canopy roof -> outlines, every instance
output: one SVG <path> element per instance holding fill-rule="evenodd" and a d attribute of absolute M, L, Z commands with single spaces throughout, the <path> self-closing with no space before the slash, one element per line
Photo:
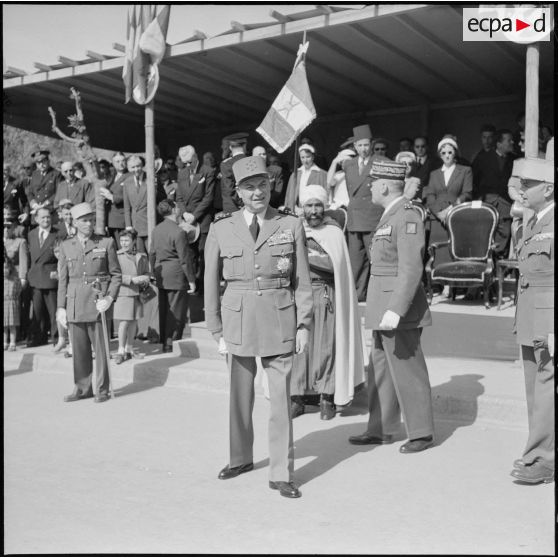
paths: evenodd
<path fill-rule="evenodd" d="M 233 131 L 256 128 L 289 75 L 305 29 L 310 44 L 307 56 L 308 79 L 319 119 L 358 113 L 373 114 L 413 106 L 470 105 L 481 99 L 522 99 L 525 91 L 525 46 L 508 42 L 462 42 L 462 8 L 449 5 L 369 5 L 362 8 L 321 6 L 293 15 L 270 12 L 277 22 L 253 25 L 231 22 L 231 30 L 210 39 L 201 33 L 169 47 L 160 68 L 160 86 L 155 98 L 155 117 L 157 136 Z M 11 67 L 4 75 L 4 123 L 44 134 L 51 134 L 47 107 L 52 106 L 58 114 L 61 128 L 67 116 L 75 112 L 68 90 L 72 86 L 80 90 L 87 124 L 95 145 L 110 148 L 143 149 L 143 107 L 132 102 L 125 106 L 122 78 L 123 55 L 109 56 L 87 51 L 87 60 L 75 61 L 60 56 L 60 65 L 50 67 L 37 63 L 38 72 L 30 76 Z M 553 42 L 540 43 L 540 94 L 553 92 Z M 123 46 L 115 44 L 114 48 L 122 52 Z"/>

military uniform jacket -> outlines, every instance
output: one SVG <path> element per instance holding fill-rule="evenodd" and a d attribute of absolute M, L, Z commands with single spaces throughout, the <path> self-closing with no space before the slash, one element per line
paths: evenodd
<path fill-rule="evenodd" d="M 244 154 L 238 154 L 221 162 L 220 168 L 221 176 L 221 191 L 223 203 L 222 206 L 223 211 L 227 213 L 234 212 L 242 207 L 242 202 L 235 190 L 236 183 L 232 169 L 233 163 L 247 156 Z"/>
<path fill-rule="evenodd" d="M 57 301 L 57 307 L 66 309 L 68 322 L 94 322 L 100 320 L 100 314 L 96 308 L 97 293 L 94 284 L 100 285 L 100 297 L 111 296 L 114 301 L 117 297 L 122 280 L 122 275 L 113 239 L 94 234 L 87 240 L 84 249 L 77 236 L 66 240 L 60 244 L 59 264 L 59 279 Z"/>
<path fill-rule="evenodd" d="M 423 270 L 424 228 L 420 214 L 408 200 L 401 198 L 383 215 L 371 241 L 370 248 L 370 280 L 368 288 L 366 315 L 366 327 L 377 330 L 385 311 L 390 310 L 401 316 L 398 329 L 411 329 L 431 325 L 431 317 L 424 289 L 421 282 Z"/>
<path fill-rule="evenodd" d="M 33 172 L 29 186 L 29 196 L 28 196 L 30 203 L 34 201 L 40 204 L 44 204 L 47 201 L 49 201 L 48 207 L 52 209 L 57 186 L 61 176 L 59 172 L 50 167 L 44 175 L 38 170 Z"/>
<path fill-rule="evenodd" d="M 297 327 L 303 325 L 309 328 L 313 312 L 313 302 L 304 232 L 302 222 L 294 216 L 283 214 L 272 208 L 268 208 L 257 241 L 252 238 L 242 211 L 238 211 L 229 216 L 216 221 L 211 225 L 205 249 L 205 313 L 208 330 L 213 334 L 222 333 L 230 353 L 242 356 L 270 356 L 290 353 L 294 350 Z M 226 280 L 226 290 L 220 303 L 219 297 L 221 277 Z"/>
<path fill-rule="evenodd" d="M 211 217 L 211 211 L 213 203 L 215 180 L 215 175 L 213 169 L 203 166 L 195 173 L 191 173 L 188 167 L 179 170 L 176 191 L 176 201 L 180 208 L 182 213 L 186 211 L 193 214 L 200 227 L 202 233 L 208 233 Z"/>
<path fill-rule="evenodd" d="M 372 203 L 370 187 L 371 185 L 371 178 L 369 175 L 373 159 L 372 155 L 369 157 L 368 164 L 364 166 L 362 173 L 359 175 L 358 160 L 358 156 L 344 162 L 343 167 L 345 174 L 349 203 L 347 207 L 347 230 L 350 232 L 369 232 L 374 230 L 381 217 L 384 209 L 380 206 Z"/>
<path fill-rule="evenodd" d="M 54 253 L 54 246 L 59 240 L 57 228 L 51 227 L 49 234 L 45 240 L 41 248 L 39 238 L 40 227 L 36 227 L 28 233 L 28 243 L 30 259 L 30 265 L 28 274 L 29 286 L 41 289 L 56 289 L 58 285 L 57 280 L 50 277 L 50 273 L 57 271 L 57 265 L 58 261 Z"/>
<path fill-rule="evenodd" d="M 518 245 L 519 275 L 518 299 L 516 310 L 516 320 L 517 342 L 522 345 L 533 346 L 535 341 L 547 341 L 548 334 L 554 332 L 554 267 L 555 261 L 554 252 L 555 248 L 554 237 L 554 209 L 552 209 L 535 222 L 535 217 L 524 223 L 523 235 Z"/>

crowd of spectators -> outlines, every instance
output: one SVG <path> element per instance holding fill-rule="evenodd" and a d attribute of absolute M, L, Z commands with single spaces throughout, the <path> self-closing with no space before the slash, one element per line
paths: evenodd
<path fill-rule="evenodd" d="M 355 216 L 363 206 L 372 205 L 365 195 L 355 194 L 355 181 L 372 161 L 393 160 L 407 163 L 407 185 L 404 195 L 426 209 L 428 242 L 447 239 L 446 219 L 451 208 L 463 202 L 477 199 L 493 205 L 498 210 L 499 220 L 495 238 L 497 258 L 509 255 L 513 202 L 507 190 L 514 159 L 522 155 L 524 118 L 521 114 L 517 120 L 518 130 L 500 129 L 485 124 L 480 131 L 480 149 L 471 162 L 462 157 L 458 137 L 449 133 L 432 144 L 426 136 L 404 137 L 395 142 L 384 138 L 373 138 L 368 126 L 364 126 L 340 145 L 338 155 L 328 164 L 309 137 L 302 137 L 297 144 L 300 166 L 294 170 L 274 152 L 259 145 L 248 151 L 247 133 L 232 134 L 223 139 L 221 161 L 210 151 L 199 157 L 194 146 L 182 146 L 177 154 L 158 159 L 156 166 L 156 203 L 170 201 L 158 215 L 158 224 L 173 213 L 176 222 L 187 234 L 190 277 L 186 277 L 185 289 L 200 293 L 203 289 L 204 249 L 210 225 L 217 213 L 238 211 L 242 203 L 236 191 L 232 164 L 249 154 L 264 157 L 271 184 L 271 207 L 290 209 L 294 214 L 302 215 L 300 196 L 308 186 L 320 186 L 326 191 L 328 208 L 346 213 L 342 222 L 359 300 L 365 300 L 368 277 L 368 242 L 382 213 L 382 208 L 366 207 L 365 226 L 355 225 Z M 4 350 L 16 350 L 16 340 L 31 346 L 53 342 L 56 352 L 71 353 L 67 331 L 56 322 L 57 256 L 59 243 L 77 234 L 69 211 L 76 203 L 89 202 L 103 220 L 96 231 L 114 238 L 125 280 L 116 304 L 114 317 L 118 320 L 119 362 L 131 355 L 137 321 L 142 315 L 141 290 L 154 277 L 157 254 L 148 255 L 147 183 L 143 157 L 116 152 L 110 161 L 60 161 L 53 165 L 48 151 L 38 150 L 16 170 L 5 163 L 3 168 L 4 184 Z M 540 125 L 540 156 L 553 153 L 553 131 L 547 126 Z M 171 339 L 161 333 L 161 342 L 167 346 Z M 187 318 L 179 315 L 178 332 Z M 180 303 L 180 312 L 186 312 L 186 307 Z"/>

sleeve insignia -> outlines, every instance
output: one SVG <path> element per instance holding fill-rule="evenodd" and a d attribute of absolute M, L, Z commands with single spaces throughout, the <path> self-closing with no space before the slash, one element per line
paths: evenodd
<path fill-rule="evenodd" d="M 417 224 L 414 222 L 406 222 L 406 233 L 409 234 L 416 234 L 417 232 Z"/>

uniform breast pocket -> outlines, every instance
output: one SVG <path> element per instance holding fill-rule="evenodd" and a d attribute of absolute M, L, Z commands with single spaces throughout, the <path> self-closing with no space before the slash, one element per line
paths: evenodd
<path fill-rule="evenodd" d="M 75 258 L 67 258 L 67 264 L 69 272 L 71 273 L 75 271 L 76 271 L 77 265 L 77 259 Z"/>
<path fill-rule="evenodd" d="M 541 241 L 531 242 L 528 248 L 527 256 L 529 271 L 545 271 L 553 269 L 552 254 L 553 247 L 551 238 Z"/>
<path fill-rule="evenodd" d="M 90 271 L 92 275 L 103 273 L 108 273 L 106 253 L 100 254 L 94 254 L 91 259 L 91 269 Z"/>
<path fill-rule="evenodd" d="M 270 250 L 272 257 L 272 273 L 276 273 L 283 276 L 289 276 L 293 267 L 293 261 L 294 249 L 292 243 L 280 244 L 271 246 Z"/>
<path fill-rule="evenodd" d="M 243 248 L 239 246 L 229 246 L 221 249 L 220 255 L 223 261 L 223 275 L 225 279 L 242 276 L 244 275 L 244 271 Z"/>

